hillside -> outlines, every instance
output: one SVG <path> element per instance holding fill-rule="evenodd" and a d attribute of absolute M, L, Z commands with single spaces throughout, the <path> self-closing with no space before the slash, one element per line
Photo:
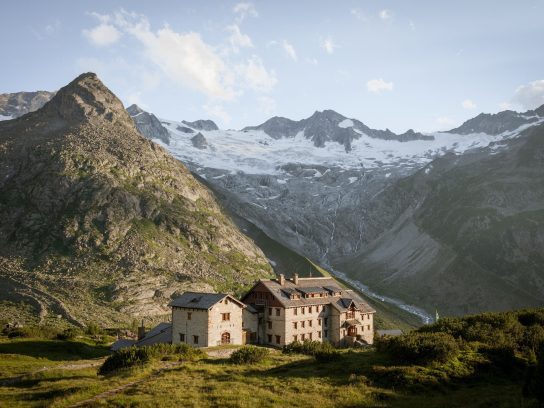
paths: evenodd
<path fill-rule="evenodd" d="M 61 90 L 41 109 L 14 120 L 0 122 L 0 298 L 3 302 L 3 314 L 8 315 L 22 309 L 20 302 L 27 304 L 42 318 L 59 315 L 78 326 L 95 319 L 104 323 L 129 320 L 136 316 L 151 316 L 167 313 L 166 305 L 171 296 L 187 289 L 199 290 L 236 291 L 251 284 L 254 279 L 271 275 L 271 269 L 261 251 L 235 227 L 206 188 L 196 181 L 186 168 L 164 150 L 138 133 L 132 120 L 117 97 L 106 88 L 94 74 L 83 74 Z"/>
<path fill-rule="evenodd" d="M 378 290 L 384 290 L 433 310 L 437 308 L 448 315 L 489 310 L 503 310 L 531 306 L 543 306 L 544 293 L 544 124 L 524 130 L 518 138 L 508 141 L 506 147 L 490 154 L 491 147 L 460 156 L 451 154 L 438 159 L 413 175 L 399 181 L 375 197 L 368 206 L 367 216 L 371 219 L 384 203 L 392 203 L 387 216 L 375 221 L 373 227 L 382 232 L 368 246 L 353 256 L 337 259 L 337 267 L 362 280 Z"/>

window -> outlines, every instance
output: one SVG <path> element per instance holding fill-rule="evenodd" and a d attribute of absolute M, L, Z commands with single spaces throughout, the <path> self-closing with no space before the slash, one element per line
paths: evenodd
<path fill-rule="evenodd" d="M 268 341 L 270 343 L 272 343 L 272 335 L 270 334 L 267 335 Z"/>
<path fill-rule="evenodd" d="M 324 332 L 324 337 L 328 337 L 328 332 L 326 329 Z"/>
<path fill-rule="evenodd" d="M 179 338 L 180 342 L 185 342 L 185 334 L 183 333 L 179 333 Z"/>
<path fill-rule="evenodd" d="M 301 334 L 301 340 L 304 341 L 305 339 L 305 334 Z"/>
<path fill-rule="evenodd" d="M 316 308 L 316 312 L 319 312 L 319 305 L 317 305 Z"/>
<path fill-rule="evenodd" d="M 298 341 L 298 335 L 293 335 L 293 340 L 294 342 Z"/>
<path fill-rule="evenodd" d="M 367 330 L 370 330 L 370 325 L 367 325 Z"/>
<path fill-rule="evenodd" d="M 230 321 L 230 313 L 222 313 L 222 321 Z"/>
<path fill-rule="evenodd" d="M 298 308 L 294 308 L 294 315 L 298 315 Z"/>
<path fill-rule="evenodd" d="M 277 335 L 275 336 L 276 344 L 280 344 L 281 338 L 281 336 L 279 335 Z"/>
<path fill-rule="evenodd" d="M 328 318 L 324 318 L 324 325 L 327 326 L 328 324 Z"/>
<path fill-rule="evenodd" d="M 198 344 L 199 338 L 199 336 L 195 335 L 193 337 L 193 342 L 194 344 Z"/>
<path fill-rule="evenodd" d="M 187 320 L 191 320 L 192 314 L 192 312 L 188 312 L 187 315 Z"/>
<path fill-rule="evenodd" d="M 311 327 L 312 327 L 312 320 L 308 320 L 308 326 Z"/>
<path fill-rule="evenodd" d="M 312 313 L 312 306 L 309 306 L 308 311 L 310 313 Z"/>
<path fill-rule="evenodd" d="M 272 313 L 272 308 L 269 308 L 269 314 L 271 317 Z"/>
<path fill-rule="evenodd" d="M 276 308 L 276 316 L 280 316 L 280 308 Z"/>
<path fill-rule="evenodd" d="M 321 338 L 321 331 L 318 331 L 317 334 L 318 334 L 318 338 Z"/>
<path fill-rule="evenodd" d="M 305 321 L 301 321 L 301 327 L 304 328 L 305 328 Z"/>
<path fill-rule="evenodd" d="M 293 322 L 293 328 L 296 329 L 297 329 L 298 324 L 296 323 L 298 322 Z"/>
<path fill-rule="evenodd" d="M 318 321 L 318 325 L 321 326 L 322 322 L 322 320 L 320 319 L 316 320 Z"/>
<path fill-rule="evenodd" d="M 228 298 L 225 298 L 225 304 L 228 304 L 229 302 Z"/>
<path fill-rule="evenodd" d="M 309 337 L 310 342 L 312 339 L 312 333 L 309 333 L 308 335 Z"/>
<path fill-rule="evenodd" d="M 301 307 L 302 314 L 305 314 L 305 307 Z"/>
<path fill-rule="evenodd" d="M 272 329 L 272 321 L 267 321 L 267 323 L 268 329 Z"/>

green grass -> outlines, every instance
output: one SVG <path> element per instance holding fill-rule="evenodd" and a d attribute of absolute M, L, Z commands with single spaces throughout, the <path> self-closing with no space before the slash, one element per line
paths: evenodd
<path fill-rule="evenodd" d="M 84 359 L 105 353 L 104 348 L 80 342 L 80 346 L 73 346 L 73 342 L 26 340 L 4 340 L 0 342 L 0 367 L 5 371 L 7 367 L 17 365 L 19 369 L 14 374 L 28 373 L 15 382 L 0 386 L 0 406 L 15 407 L 69 406 L 125 384 L 142 381 L 94 404 L 99 406 L 224 407 L 307 407 L 311 406 L 330 407 L 427 407 L 448 406 L 469 407 L 482 406 L 505 407 L 516 406 L 537 407 L 535 401 L 527 399 L 523 400 L 521 378 L 489 370 L 475 371 L 487 361 L 474 353 L 463 353 L 455 361 L 427 366 L 399 366 L 392 362 L 387 355 L 370 350 L 341 350 L 337 360 L 322 364 L 311 357 L 295 354 L 286 355 L 272 349 L 263 362 L 249 365 L 232 364 L 227 358 L 209 358 L 172 365 L 170 361 L 157 361 L 147 367 L 124 371 L 104 377 L 97 375 L 97 367 L 76 368 L 72 365 L 90 360 L 77 360 L 78 354 Z M 50 370 L 29 373 L 45 366 Z"/>

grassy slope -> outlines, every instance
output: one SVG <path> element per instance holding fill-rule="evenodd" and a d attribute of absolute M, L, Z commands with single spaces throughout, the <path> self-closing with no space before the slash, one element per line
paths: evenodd
<path fill-rule="evenodd" d="M 171 367 L 158 375 L 153 376 L 157 369 L 167 367 L 168 362 L 158 362 L 149 367 L 130 371 L 106 378 L 97 376 L 95 367 L 76 368 L 76 365 L 105 352 L 102 346 L 77 346 L 77 342 L 64 342 L 30 339 L 13 341 L 0 340 L 0 371 L 2 379 L 40 368 L 56 366 L 58 368 L 27 375 L 9 385 L 0 385 L 0 406 L 20 407 L 37 406 L 66 407 L 131 382 L 143 380 L 134 387 L 125 389 L 100 401 L 100 406 L 179 406 L 198 407 L 217 406 L 226 407 L 281 406 L 306 407 L 310 406 L 333 407 L 373 406 L 380 407 L 429 407 L 442 406 L 455 407 L 488 406 L 500 407 L 521 406 L 521 379 L 487 372 L 477 373 L 452 367 L 441 366 L 400 368 L 393 365 L 384 355 L 371 351 L 342 351 L 340 360 L 330 363 L 318 363 L 311 358 L 300 355 L 284 355 L 275 350 L 265 362 L 253 366 L 233 365 L 224 359 L 207 359 Z M 383 372 L 393 372 L 400 369 L 408 370 L 403 378 L 411 379 L 412 384 L 394 384 L 394 376 L 384 377 Z M 63 350 L 63 342 L 81 350 L 74 354 Z M 464 356 L 455 365 L 463 366 L 470 356 Z M 18 370 L 9 368 L 23 361 Z M 524 406 L 532 407 L 531 401 L 523 401 Z"/>

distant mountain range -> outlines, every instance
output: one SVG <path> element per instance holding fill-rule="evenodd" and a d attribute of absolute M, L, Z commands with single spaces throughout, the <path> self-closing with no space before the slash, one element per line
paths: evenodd
<path fill-rule="evenodd" d="M 544 123 L 544 106 L 525 112 L 504 111 L 497 114 L 481 114 L 450 131 L 424 134 L 410 130 L 402 134 L 369 128 L 359 121 L 326 109 L 300 121 L 274 117 L 260 125 L 237 130 L 219 130 L 213 121 L 199 120 L 194 122 L 159 119 L 137 107 L 130 107 L 129 111 L 139 130 L 148 138 L 161 143 L 213 189 L 226 209 L 287 248 L 315 260 L 345 278 L 360 282 L 362 290 L 382 301 L 394 302 L 416 312 L 418 306 L 430 311 L 436 308 L 448 315 L 544 305 L 544 242 L 542 213 L 544 208 L 542 144 Z M 297 270 L 284 261 L 281 267 L 288 274 Z"/>

